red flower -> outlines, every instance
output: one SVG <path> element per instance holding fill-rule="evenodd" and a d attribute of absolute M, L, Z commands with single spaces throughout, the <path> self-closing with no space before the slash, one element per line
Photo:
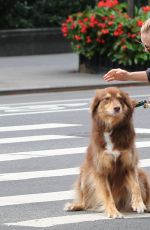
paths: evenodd
<path fill-rule="evenodd" d="M 78 20 L 78 23 L 81 28 L 81 33 L 86 33 L 87 32 L 87 28 L 89 28 L 80 20 Z"/>
<path fill-rule="evenodd" d="M 86 33 L 88 28 L 82 21 L 78 21 L 79 24 L 81 28 L 81 33 Z"/>
<path fill-rule="evenodd" d="M 128 37 L 130 38 L 131 37 L 131 33 L 127 33 Z"/>
<path fill-rule="evenodd" d="M 104 44 L 105 43 L 104 39 L 96 38 L 96 41 L 101 44 Z"/>
<path fill-rule="evenodd" d="M 129 38 L 133 38 L 138 37 L 136 36 L 138 35 L 129 33 L 127 34 Z"/>
<path fill-rule="evenodd" d="M 119 32 L 117 30 L 114 32 L 114 36 L 119 36 Z"/>
<path fill-rule="evenodd" d="M 131 38 L 134 38 L 138 36 L 135 34 L 131 34 Z"/>
<path fill-rule="evenodd" d="M 84 22 L 88 22 L 90 20 L 88 18 L 84 18 L 83 20 Z"/>
<path fill-rule="evenodd" d="M 105 16 L 100 17 L 103 19 L 101 20 L 105 20 L 104 21 L 108 19 L 108 18 L 109 17 Z"/>
<path fill-rule="evenodd" d="M 84 23 L 80 20 L 78 20 L 78 24 L 81 25 Z"/>
<path fill-rule="evenodd" d="M 92 17 L 91 15 L 90 22 L 90 27 L 93 27 L 91 28 L 96 27 L 94 26 L 98 24 L 98 20 L 96 19 L 94 15 Z"/>
<path fill-rule="evenodd" d="M 69 35 L 66 33 L 63 34 L 65 38 L 66 37 Z"/>
<path fill-rule="evenodd" d="M 64 36 L 66 37 L 68 34 L 68 28 L 65 22 L 64 24 L 63 22 L 61 30 L 62 31 Z"/>
<path fill-rule="evenodd" d="M 127 47 L 128 46 L 124 45 L 122 47 L 123 50 L 127 49 Z"/>
<path fill-rule="evenodd" d="M 149 12 L 150 10 L 150 6 L 143 6 L 142 9 L 144 12 Z"/>
<path fill-rule="evenodd" d="M 79 49 L 82 47 L 80 45 L 76 45 L 76 48 Z"/>
<path fill-rule="evenodd" d="M 143 24 L 143 21 L 142 20 L 139 20 L 138 19 L 137 24 L 140 28 Z"/>
<path fill-rule="evenodd" d="M 98 23 L 98 27 L 101 28 L 106 28 L 108 26 L 104 23 Z"/>
<path fill-rule="evenodd" d="M 67 23 L 72 22 L 73 22 L 73 18 L 69 16 L 67 20 L 66 21 Z"/>
<path fill-rule="evenodd" d="M 111 19 L 115 19 L 115 16 L 114 15 L 110 15 L 109 18 Z"/>
<path fill-rule="evenodd" d="M 119 29 L 120 27 L 120 29 L 124 26 L 120 23 L 118 26 Z"/>
<path fill-rule="evenodd" d="M 71 27 L 69 27 L 73 30 L 76 26 L 76 23 L 74 23 L 76 22 L 72 23 Z"/>
<path fill-rule="evenodd" d="M 118 4 L 118 0 L 103 0 L 105 1 L 101 1 L 98 3 L 98 7 L 106 7 L 111 8 Z"/>
<path fill-rule="evenodd" d="M 118 26 L 118 27 L 114 32 L 114 36 L 118 36 L 123 34 L 122 26 Z"/>
<path fill-rule="evenodd" d="M 96 41 L 100 43 L 101 39 L 100 38 L 96 38 Z"/>
<path fill-rule="evenodd" d="M 92 41 L 91 37 L 89 36 L 86 37 L 86 42 L 89 43 L 93 42 Z"/>
<path fill-rule="evenodd" d="M 118 36 L 123 34 L 123 25 L 121 23 L 117 26 L 119 27 L 114 31 L 114 36 Z"/>
<path fill-rule="evenodd" d="M 104 34 L 108 34 L 109 32 L 109 30 L 107 29 L 103 29 L 101 32 Z"/>
<path fill-rule="evenodd" d="M 114 24 L 114 22 L 110 21 L 108 23 L 109 27 L 110 26 Z"/>
<path fill-rule="evenodd" d="M 75 34 L 74 39 L 79 41 L 83 39 L 78 35 L 76 35 Z"/>
<path fill-rule="evenodd" d="M 86 33 L 87 31 L 87 26 L 83 25 L 82 24 L 81 33 Z"/>

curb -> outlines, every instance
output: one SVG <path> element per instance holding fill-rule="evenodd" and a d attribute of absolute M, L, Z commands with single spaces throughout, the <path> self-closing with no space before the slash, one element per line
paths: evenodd
<path fill-rule="evenodd" d="M 141 86 L 145 86 L 149 85 L 145 82 L 132 82 L 128 83 L 114 83 L 110 85 L 108 84 L 90 85 L 70 86 L 62 87 L 58 87 L 40 88 L 22 89 L 16 89 L 4 90 L 0 90 L 0 96 L 9 95 L 29 94 L 40 93 L 46 93 L 61 92 L 78 91 L 85 90 L 100 89 L 107 87 L 117 87 L 124 88 L 122 87 Z"/>

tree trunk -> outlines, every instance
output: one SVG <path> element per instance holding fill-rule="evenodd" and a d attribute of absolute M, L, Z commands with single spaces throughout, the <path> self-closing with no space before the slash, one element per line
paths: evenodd
<path fill-rule="evenodd" d="M 134 16 L 134 0 L 128 0 L 128 15 L 133 18 Z"/>

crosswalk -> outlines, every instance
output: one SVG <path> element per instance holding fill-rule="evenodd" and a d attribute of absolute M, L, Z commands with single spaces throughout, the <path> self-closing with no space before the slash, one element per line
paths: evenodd
<path fill-rule="evenodd" d="M 7 104 L 0 106 L 0 113 L 1 111 L 0 117 L 3 116 L 10 116 L 29 115 L 34 114 L 53 113 L 69 112 L 80 111 L 87 111 L 88 109 L 88 105 L 89 99 L 78 99 L 78 101 L 75 100 L 77 99 L 68 100 L 50 101 L 38 102 L 36 104 L 36 102 L 16 104 Z"/>
<path fill-rule="evenodd" d="M 88 124 L 85 120 L 88 108 L 89 99 L 79 99 L 38 102 L 11 104 L 0 105 L 0 113 L 1 119 L 8 121 L 9 125 L 0 125 L 0 146 L 1 150 L 0 155 L 0 209 L 1 213 L 6 212 L 4 219 L 0 221 L 2 226 L 16 226 L 25 229 L 29 227 L 38 228 L 44 228 L 58 226 L 65 226 L 69 224 L 85 223 L 90 222 L 105 220 L 109 221 L 105 215 L 101 213 L 90 213 L 86 212 L 78 213 L 71 213 L 63 211 L 63 207 L 66 202 L 74 197 L 74 193 L 72 186 L 79 172 L 79 167 L 84 157 L 86 150 L 89 136 L 79 135 Z M 126 219 L 143 218 L 150 218 L 150 213 L 144 214 L 129 213 L 124 215 Z M 137 140 L 136 145 L 138 149 L 150 148 L 150 140 L 143 141 Z M 144 159 L 140 158 L 139 166 L 148 169 L 150 166 L 150 159 Z M 79 122 L 72 122 L 72 118 L 75 114 L 84 113 L 84 115 Z M 150 129 L 137 128 L 136 132 L 140 134 L 145 133 L 150 134 Z M 11 151 L 11 146 L 19 146 L 23 146 L 21 151 Z M 50 117 L 46 118 L 44 123 L 40 123 L 41 116 L 51 113 Z M 71 116 L 61 119 L 66 112 Z M 10 122 L 19 117 L 19 123 L 18 119 L 10 126 Z M 32 123 L 26 116 L 33 116 Z M 12 214 L 12 209 L 17 210 Z M 6 144 L 9 151 L 6 151 Z M 37 212 L 40 211 L 40 216 Z M 19 214 L 25 212 L 20 216 Z M 21 136 L 18 134 L 21 132 Z"/>
<path fill-rule="evenodd" d="M 103 220 L 110 220 L 103 214 L 99 214 L 95 213 L 95 214 L 82 214 L 71 215 L 56 217 L 45 218 L 32 220 L 27 221 L 23 221 L 16 223 L 11 223 L 7 225 L 9 226 L 14 225 L 18 226 L 27 227 L 43 227 L 41 228 L 56 226 L 69 224 L 73 224 L 87 222 L 93 222 Z M 138 214 L 137 218 L 149 218 L 150 216 L 149 214 Z M 129 214 L 131 215 L 126 214 L 126 219 L 129 219 L 137 217 L 132 213 Z"/>

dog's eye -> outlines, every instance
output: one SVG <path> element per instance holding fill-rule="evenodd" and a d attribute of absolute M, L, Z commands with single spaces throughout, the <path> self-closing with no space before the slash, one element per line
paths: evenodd
<path fill-rule="evenodd" d="M 110 97 L 106 97 L 105 96 L 104 101 L 109 101 L 110 99 Z"/>
<path fill-rule="evenodd" d="M 121 102 L 120 103 L 124 104 L 124 98 L 121 97 L 117 99 Z"/>
<path fill-rule="evenodd" d="M 124 99 L 121 97 L 117 97 L 118 100 L 121 101 Z"/>

